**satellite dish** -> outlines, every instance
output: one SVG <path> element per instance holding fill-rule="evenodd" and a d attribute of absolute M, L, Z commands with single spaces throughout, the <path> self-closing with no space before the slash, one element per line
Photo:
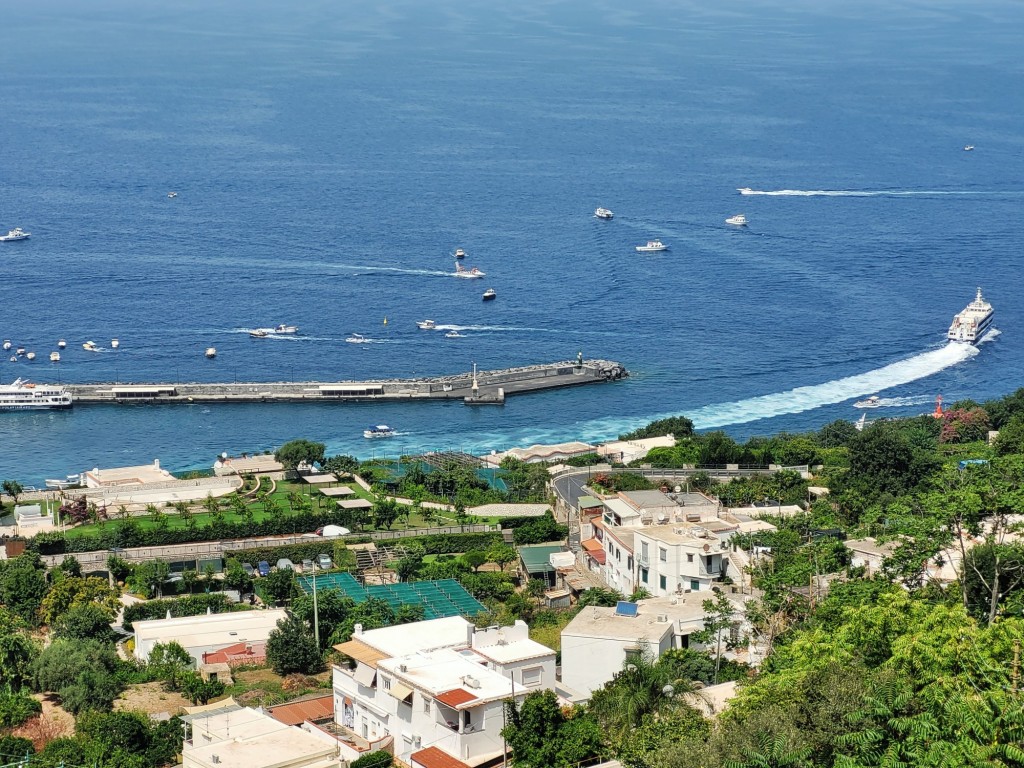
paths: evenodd
<path fill-rule="evenodd" d="M 680 493 L 682 491 L 682 487 L 680 485 L 676 485 L 674 488 L 674 492 L 676 493 Z"/>

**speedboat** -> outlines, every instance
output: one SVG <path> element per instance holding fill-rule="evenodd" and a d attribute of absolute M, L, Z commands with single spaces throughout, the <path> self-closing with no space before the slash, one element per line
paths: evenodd
<path fill-rule="evenodd" d="M 57 345 L 59 349 L 63 349 L 65 348 L 67 343 L 65 339 L 60 339 L 57 344 Z"/>
<path fill-rule="evenodd" d="M 82 346 L 85 351 L 95 352 L 99 352 L 100 349 L 92 340 L 85 342 Z"/>
<path fill-rule="evenodd" d="M 12 346 L 12 342 L 8 339 L 4 339 L 2 347 L 4 351 L 10 350 Z"/>
<path fill-rule="evenodd" d="M 72 474 L 67 476 L 64 480 L 52 479 L 45 480 L 46 487 L 52 489 L 63 489 L 75 487 L 81 484 L 81 478 L 80 474 Z"/>
<path fill-rule="evenodd" d="M 737 191 L 742 195 L 750 195 L 754 193 L 753 188 L 746 187 L 744 188 L 738 188 Z"/>
<path fill-rule="evenodd" d="M 387 425 L 382 424 L 369 427 L 363 432 L 364 438 L 377 438 L 392 437 L 396 435 L 397 431 Z"/>
<path fill-rule="evenodd" d="M 730 217 L 725 220 L 725 223 L 736 226 L 746 226 L 748 222 L 746 218 L 743 214 L 739 214 L 734 216 Z"/>
<path fill-rule="evenodd" d="M 36 356 L 35 352 L 30 351 L 26 354 L 26 358 L 30 361 L 34 360 Z"/>
<path fill-rule="evenodd" d="M 636 246 L 636 252 L 655 252 L 668 250 L 668 246 L 664 245 L 660 240 L 647 241 L 647 244 L 643 246 Z"/>
<path fill-rule="evenodd" d="M 468 279 L 476 279 L 484 277 L 487 274 L 474 267 L 470 269 L 464 268 L 460 263 L 456 262 L 456 270 L 455 275 L 457 278 Z"/>
<path fill-rule="evenodd" d="M 175 198 L 179 195 L 178 194 L 177 192 L 171 191 L 172 192 L 168 192 L 167 197 L 170 198 Z"/>
<path fill-rule="evenodd" d="M 454 258 L 459 259 L 464 258 L 466 254 L 462 248 L 457 248 L 454 253 Z"/>
<path fill-rule="evenodd" d="M 31 233 L 23 231 L 19 226 L 9 231 L 6 235 L 0 236 L 0 241 L 15 241 L 27 239 L 30 237 Z"/>
<path fill-rule="evenodd" d="M 349 343 L 360 344 L 368 343 L 368 339 L 360 334 L 354 333 L 344 340 Z"/>
<path fill-rule="evenodd" d="M 425 319 L 416 323 L 417 327 L 422 330 L 432 330 L 436 328 L 436 322 L 431 319 Z"/>
<path fill-rule="evenodd" d="M 55 351 L 50 353 L 49 358 L 50 362 L 60 362 L 60 356 L 59 352 Z"/>
<path fill-rule="evenodd" d="M 25 354 L 26 350 L 24 347 L 19 346 L 16 350 L 16 354 L 20 356 Z"/>
<path fill-rule="evenodd" d="M 119 347 L 119 339 L 115 338 L 111 340 L 111 348 L 116 349 Z"/>
<path fill-rule="evenodd" d="M 268 333 L 267 329 L 253 329 L 249 331 L 250 337 L 259 338 L 263 338 L 267 337 Z"/>
<path fill-rule="evenodd" d="M 964 147 L 964 151 L 972 151 L 975 149 L 974 145 L 967 145 Z"/>
<path fill-rule="evenodd" d="M 213 347 L 210 347 L 205 350 L 205 357 L 209 359 L 215 358 L 217 354 L 217 350 Z"/>
<path fill-rule="evenodd" d="M 496 293 L 493 288 L 489 288 L 483 293 L 482 298 L 483 301 L 490 301 L 496 299 Z"/>
<path fill-rule="evenodd" d="M 463 338 L 466 336 L 460 333 L 456 330 L 451 330 L 445 334 L 445 338 Z"/>
<path fill-rule="evenodd" d="M 10 362 L 18 362 L 19 360 L 18 356 L 12 355 L 9 359 Z"/>
<path fill-rule="evenodd" d="M 276 334 L 296 334 L 298 331 L 298 327 L 293 325 L 280 324 L 271 330 Z"/>
<path fill-rule="evenodd" d="M 854 403 L 854 407 L 859 408 L 876 408 L 881 406 L 879 395 L 873 395 L 863 400 L 857 401 Z"/>
<path fill-rule="evenodd" d="M 600 219 L 612 219 L 614 215 L 612 211 L 608 209 L 602 207 L 598 207 L 595 211 L 594 216 Z"/>

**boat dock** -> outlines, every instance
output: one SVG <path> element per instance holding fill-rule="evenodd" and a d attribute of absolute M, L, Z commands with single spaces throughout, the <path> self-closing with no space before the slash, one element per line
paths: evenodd
<path fill-rule="evenodd" d="M 471 372 L 444 377 L 358 381 L 307 382 L 163 383 L 65 384 L 74 405 L 122 403 L 209 403 L 394 401 L 415 400 L 462 400 L 468 404 L 496 400 L 519 394 L 623 379 L 629 375 L 623 364 L 604 360 L 584 360 L 580 357 L 576 360 L 498 370 Z"/>

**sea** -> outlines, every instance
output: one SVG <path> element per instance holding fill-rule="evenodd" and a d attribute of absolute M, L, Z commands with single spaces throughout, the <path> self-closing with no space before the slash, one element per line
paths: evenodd
<path fill-rule="evenodd" d="M 160 462 L 171 470 L 207 468 L 219 454 L 264 451 L 301 436 L 364 458 L 441 449 L 483 453 L 536 443 L 607 439 L 659 417 L 685 413 L 701 430 L 722 429 L 736 437 L 815 429 L 834 419 L 857 419 L 856 399 L 879 393 L 885 405 L 870 416 L 907 416 L 932 410 L 935 398 L 986 400 L 1024 386 L 1024 300 L 1021 295 L 1024 189 L 1024 5 L 1006 0 L 714 0 L 516 0 L 383 0 L 371 3 L 307 1 L 8 0 L 0 5 L 0 232 L 20 225 L 32 239 L 0 245 L 0 336 L 37 353 L 35 361 L 0 359 L 0 379 L 46 382 L 295 381 L 439 375 L 584 357 L 616 360 L 632 372 L 628 381 L 514 397 L 502 408 L 443 403 L 81 406 L 65 412 L 0 413 L 0 475 L 30 485 L 90 468 Z M 945 329 L 980 287 L 996 309 L 995 330 L 977 347 L 946 343 Z M 248 328 L 298 324 L 299 335 L 252 339 Z M 485 279 L 453 279 L 456 247 Z M 369 442 L 361 432 L 371 424 L 390 424 L 399 436 Z M 671 250 L 641 255 L 634 247 L 656 237 Z M 59 364 L 47 362 L 59 339 L 68 340 Z M 750 224 L 740 229 L 723 222 L 741 212 Z M 615 211 L 610 222 L 592 216 L 598 205 Z M 439 330 L 420 331 L 415 322 L 429 317 Z"/>

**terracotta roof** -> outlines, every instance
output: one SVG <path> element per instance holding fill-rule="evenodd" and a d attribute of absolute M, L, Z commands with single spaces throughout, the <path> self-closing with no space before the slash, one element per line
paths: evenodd
<path fill-rule="evenodd" d="M 215 651 L 203 653 L 203 663 L 207 664 L 218 663 L 226 663 L 230 665 L 237 665 L 253 663 L 264 663 L 266 656 L 266 642 L 241 642 Z"/>
<path fill-rule="evenodd" d="M 432 746 L 414 753 L 409 757 L 414 765 L 422 766 L 422 768 L 471 768 L 467 764 L 451 756 L 437 747 Z"/>
<path fill-rule="evenodd" d="M 478 697 L 466 690 L 461 688 L 457 688 L 446 692 L 436 696 L 436 700 L 450 707 L 456 708 L 463 704 L 476 700 Z"/>
<path fill-rule="evenodd" d="M 377 662 L 390 656 L 377 650 L 359 640 L 351 640 L 334 646 L 335 650 L 375 669 L 377 668 Z"/>
<path fill-rule="evenodd" d="M 314 721 L 334 718 L 333 694 L 326 694 L 314 698 L 302 699 L 268 708 L 268 713 L 276 720 L 290 726 L 299 725 L 307 721 Z"/>
<path fill-rule="evenodd" d="M 604 565 L 607 560 L 607 553 L 602 549 L 594 551 L 587 551 L 585 554 L 599 564 Z"/>
<path fill-rule="evenodd" d="M 581 543 L 582 548 L 588 551 L 598 551 L 602 549 L 602 544 L 595 538 L 589 538 L 591 539 L 583 540 Z"/>

